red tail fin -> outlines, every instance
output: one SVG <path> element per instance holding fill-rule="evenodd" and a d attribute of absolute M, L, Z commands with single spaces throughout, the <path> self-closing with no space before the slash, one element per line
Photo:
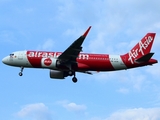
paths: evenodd
<path fill-rule="evenodd" d="M 155 33 L 147 33 L 142 39 L 142 40 L 137 43 L 130 51 L 128 54 L 128 61 L 131 61 L 132 65 L 134 62 L 134 60 L 136 60 L 145 55 L 149 53 L 150 53 L 150 51 L 152 47 L 153 42 L 155 37 Z"/>

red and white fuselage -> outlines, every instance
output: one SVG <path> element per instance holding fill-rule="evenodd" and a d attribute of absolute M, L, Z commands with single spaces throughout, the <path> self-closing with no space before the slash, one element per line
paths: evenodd
<path fill-rule="evenodd" d="M 77 71 L 110 71 L 126 69 L 143 66 L 146 65 L 151 65 L 158 62 L 154 59 L 150 59 L 149 61 L 143 63 L 131 62 L 129 57 L 126 55 L 118 55 L 100 54 L 94 54 L 84 53 L 80 53 L 77 59 L 78 67 L 74 69 Z M 22 67 L 20 66 L 31 68 L 44 68 L 56 70 L 60 69 L 63 70 L 63 69 L 66 70 L 65 68 L 57 68 L 56 65 L 56 61 L 61 52 L 34 51 L 18 51 L 13 53 L 11 53 L 15 55 L 5 57 L 2 61 L 6 64 L 13 66 Z"/>
<path fill-rule="evenodd" d="M 12 66 L 21 67 L 21 71 L 20 76 L 22 75 L 23 68 L 27 67 L 28 68 L 43 68 L 50 69 L 50 77 L 53 78 L 62 79 L 68 76 L 70 76 L 74 75 L 73 80 L 74 82 L 78 82 L 75 76 L 75 72 L 81 72 L 90 74 L 91 73 L 87 71 L 111 71 L 120 70 L 138 67 L 154 64 L 158 62 L 157 60 L 150 58 L 152 57 L 154 53 L 150 53 L 155 36 L 155 33 L 149 33 L 144 36 L 128 53 L 121 55 L 100 54 L 80 53 L 80 52 L 82 48 L 81 46 L 91 27 L 89 27 L 85 33 L 79 38 L 75 41 L 63 52 L 59 52 L 37 51 L 20 51 L 14 52 L 8 56 L 4 58 L 3 58 L 2 62 L 8 65 Z"/>

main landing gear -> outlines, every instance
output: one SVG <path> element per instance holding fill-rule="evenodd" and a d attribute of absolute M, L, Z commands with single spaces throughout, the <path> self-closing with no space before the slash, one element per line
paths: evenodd
<path fill-rule="evenodd" d="M 68 72 L 69 76 L 72 76 L 73 75 L 72 81 L 75 83 L 78 81 L 76 77 L 76 75 L 75 71 L 70 71 Z M 24 67 L 21 67 L 21 69 L 19 73 L 19 76 L 22 76 L 23 75 L 23 71 Z"/>
<path fill-rule="evenodd" d="M 68 73 L 70 77 L 71 76 L 73 75 L 72 81 L 75 83 L 78 81 L 75 74 L 75 71 L 70 70 Z"/>
<path fill-rule="evenodd" d="M 19 76 L 22 76 L 23 75 L 23 71 L 24 67 L 21 67 L 21 69 L 19 73 Z"/>

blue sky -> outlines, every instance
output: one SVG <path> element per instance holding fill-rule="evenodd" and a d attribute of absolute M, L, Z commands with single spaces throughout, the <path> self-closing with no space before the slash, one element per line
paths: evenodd
<path fill-rule="evenodd" d="M 60 1 L 53 0 L 39 1 L 25 0 L 21 1 L 17 0 L 0 0 L 0 57 L 1 59 L 14 51 L 25 50 L 38 50 L 59 51 L 63 51 L 91 25 L 92 27 L 83 45 L 83 52 L 118 54 L 123 54 L 127 52 L 148 32 L 156 32 L 156 36 L 152 51 L 155 52 L 154 58 L 160 59 L 159 47 L 160 43 L 160 21 L 159 7 L 160 1 L 155 0 L 151 1 L 147 0 L 123 0 L 119 1 L 115 0 L 75 0 L 58 0 Z M 99 73 L 93 75 L 77 74 L 78 80 L 79 80 L 75 85 L 72 81 L 70 76 L 64 80 L 55 80 L 49 78 L 49 70 L 41 69 L 24 69 L 24 75 L 20 78 L 18 74 L 21 68 L 18 68 L 7 66 L 1 63 L 0 66 L 1 70 L 0 89 L 0 118 L 4 120 L 76 120 L 129 120 L 159 120 L 160 118 L 160 76 L 159 63 L 152 66 L 148 66 L 124 71 Z"/>

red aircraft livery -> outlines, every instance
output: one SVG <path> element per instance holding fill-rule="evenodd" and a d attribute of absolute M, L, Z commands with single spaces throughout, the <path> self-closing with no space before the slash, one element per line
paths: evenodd
<path fill-rule="evenodd" d="M 21 70 L 19 74 L 20 76 L 24 75 L 22 73 L 24 68 L 45 68 L 50 70 L 50 78 L 59 79 L 63 79 L 68 76 L 73 76 L 72 81 L 77 83 L 76 72 L 80 72 L 88 74 L 92 74 L 93 73 L 89 71 L 112 71 L 128 69 L 138 67 L 140 67 L 157 63 L 158 61 L 154 59 L 152 59 L 152 57 L 154 53 L 150 52 L 154 41 L 155 35 L 155 33 L 147 33 L 128 53 L 121 55 L 98 54 L 82 53 L 81 54 L 82 48 L 82 44 L 88 33 L 91 27 L 92 26 L 90 26 L 85 33 L 76 40 L 63 52 L 59 52 L 37 51 L 20 51 L 14 52 L 2 60 L 3 63 L 12 66 L 21 67 Z"/>

